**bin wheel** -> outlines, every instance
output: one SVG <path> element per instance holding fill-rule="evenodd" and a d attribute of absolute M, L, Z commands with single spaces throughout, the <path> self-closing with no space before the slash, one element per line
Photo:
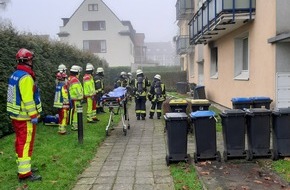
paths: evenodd
<path fill-rule="evenodd" d="M 128 123 L 128 129 L 130 129 L 130 125 Z"/>
<path fill-rule="evenodd" d="M 106 136 L 109 136 L 109 133 L 107 129 L 106 132 Z"/>
<path fill-rule="evenodd" d="M 279 159 L 278 151 L 275 149 L 271 149 L 271 159 L 274 161 Z"/>
<path fill-rule="evenodd" d="M 166 160 L 166 164 L 168 167 L 170 163 L 169 159 L 169 156 L 166 155 L 165 160 Z"/>
<path fill-rule="evenodd" d="M 221 162 L 221 153 L 218 151 L 217 150 L 216 156 L 216 160 L 219 162 Z"/>
<path fill-rule="evenodd" d="M 193 159 L 194 157 L 194 162 L 197 163 L 198 162 L 197 153 L 194 152 Z"/>
<path fill-rule="evenodd" d="M 223 154 L 223 158 L 225 162 L 228 161 L 228 155 L 227 151 L 224 151 Z"/>
<path fill-rule="evenodd" d="M 253 157 L 253 154 L 251 150 L 246 150 L 246 160 L 248 161 L 252 161 Z"/>

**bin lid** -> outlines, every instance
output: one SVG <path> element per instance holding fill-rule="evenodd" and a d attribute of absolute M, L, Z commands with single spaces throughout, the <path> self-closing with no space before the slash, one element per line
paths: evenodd
<path fill-rule="evenodd" d="M 246 112 L 240 109 L 230 109 L 226 110 L 222 111 L 223 112 L 219 115 L 224 116 L 226 117 L 227 116 L 245 116 L 246 114 Z"/>
<path fill-rule="evenodd" d="M 254 96 L 256 97 L 250 97 L 250 99 L 255 100 L 263 100 L 270 101 L 271 100 L 270 97 L 258 96 Z"/>
<path fill-rule="evenodd" d="M 195 87 L 195 89 L 204 88 L 206 86 L 204 86 L 199 85 Z"/>
<path fill-rule="evenodd" d="M 269 115 L 273 112 L 271 110 L 264 108 L 253 108 L 249 109 L 245 109 L 247 115 L 252 115 L 250 116 L 259 115 Z"/>
<path fill-rule="evenodd" d="M 172 105 L 173 104 L 178 105 L 182 104 L 187 105 L 188 104 L 187 100 L 179 98 L 180 99 L 173 99 L 169 101 L 169 104 Z"/>
<path fill-rule="evenodd" d="M 279 108 L 272 111 L 274 112 L 271 112 L 275 115 L 290 115 L 290 107 L 286 108 Z"/>
<path fill-rule="evenodd" d="M 194 104 L 210 104 L 209 100 L 205 99 L 191 99 L 191 103 Z"/>
<path fill-rule="evenodd" d="M 230 100 L 234 103 L 251 103 L 252 101 L 253 100 L 247 97 L 235 97 Z"/>
<path fill-rule="evenodd" d="M 166 113 L 164 117 L 166 121 L 167 120 L 186 120 L 188 117 L 186 113 L 182 112 L 168 112 L 170 113 Z"/>
<path fill-rule="evenodd" d="M 207 110 L 203 111 L 201 110 L 197 110 L 199 111 L 191 112 L 190 116 L 191 118 L 206 117 L 213 117 L 215 116 L 215 112 L 211 111 L 212 110 Z"/>

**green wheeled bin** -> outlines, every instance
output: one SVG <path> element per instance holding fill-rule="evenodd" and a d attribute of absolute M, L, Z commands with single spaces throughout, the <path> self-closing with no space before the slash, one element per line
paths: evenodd
<path fill-rule="evenodd" d="M 167 113 L 164 115 L 166 126 L 165 124 L 165 128 L 167 132 L 167 137 L 168 153 L 166 156 L 166 162 L 167 166 L 171 163 L 169 162 L 183 161 L 188 162 L 188 161 L 190 157 L 188 153 L 187 155 L 187 143 L 188 125 L 189 123 L 187 114 L 183 112 L 179 113 L 177 112 L 173 112 L 171 113 Z"/>
<path fill-rule="evenodd" d="M 272 159 L 275 160 L 279 159 L 279 157 L 289 157 L 290 155 L 290 108 L 279 108 L 281 109 L 274 110 L 272 113 L 272 135 L 273 151 L 273 155 Z"/>
<path fill-rule="evenodd" d="M 240 109 L 228 109 L 230 110 L 225 110 L 221 113 L 220 114 L 222 126 L 222 132 L 224 144 L 224 149 L 223 156 L 225 162 L 231 158 L 238 158 L 245 157 L 249 156 L 248 152 L 245 148 L 245 142 L 246 120 L 246 112 Z"/>
<path fill-rule="evenodd" d="M 217 161 L 221 161 L 221 156 L 219 151 L 217 151 L 216 132 L 216 125 L 215 112 L 208 110 L 206 111 L 200 111 L 192 112 L 190 115 L 193 124 L 194 130 L 195 142 L 196 150 L 194 153 L 194 162 L 196 163 L 200 160 L 216 159 Z"/>

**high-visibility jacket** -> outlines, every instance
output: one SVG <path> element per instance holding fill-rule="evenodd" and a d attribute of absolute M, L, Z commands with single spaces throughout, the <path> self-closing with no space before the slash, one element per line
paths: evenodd
<path fill-rule="evenodd" d="M 82 100 L 83 98 L 83 89 L 82 85 L 77 77 L 78 76 L 70 76 L 68 81 L 68 85 L 69 95 L 71 100 Z"/>
<path fill-rule="evenodd" d="M 11 76 L 9 79 L 7 95 L 7 110 L 10 117 L 11 118 L 17 120 L 30 120 L 33 118 L 39 117 L 39 115 L 42 111 L 42 107 L 38 88 L 35 83 L 34 80 L 30 74 L 25 71 L 20 70 L 16 70 Z"/>
<path fill-rule="evenodd" d="M 67 84 L 66 86 L 65 82 L 58 82 L 58 84 L 56 86 L 54 101 L 54 103 L 53 107 L 58 108 L 69 108 L 69 96 L 67 88 Z"/>
<path fill-rule="evenodd" d="M 104 93 L 104 81 L 102 76 L 98 75 L 96 75 L 94 81 L 95 79 L 95 87 L 96 93 Z"/>
<path fill-rule="evenodd" d="M 85 74 L 83 78 L 83 84 L 84 92 L 84 96 L 87 97 L 94 96 L 96 93 L 94 80 L 92 75 L 90 74 Z"/>

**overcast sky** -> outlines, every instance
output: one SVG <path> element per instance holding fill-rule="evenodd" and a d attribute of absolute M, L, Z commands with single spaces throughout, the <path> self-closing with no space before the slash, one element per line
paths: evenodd
<path fill-rule="evenodd" d="M 176 0 L 103 0 L 108 6 L 117 16 L 121 20 L 130 20 L 137 33 L 145 33 L 145 42 L 163 42 L 172 41 L 173 36 L 177 34 L 177 28 L 175 10 L 175 6 Z M 5 10 L 0 9 L 0 16 L 3 19 L 9 19 L 17 30 L 22 31 L 31 32 L 34 34 L 49 34 L 53 38 L 57 38 L 57 33 L 59 32 L 59 28 L 62 24 L 61 18 L 69 18 L 84 0 L 11 0 Z"/>

